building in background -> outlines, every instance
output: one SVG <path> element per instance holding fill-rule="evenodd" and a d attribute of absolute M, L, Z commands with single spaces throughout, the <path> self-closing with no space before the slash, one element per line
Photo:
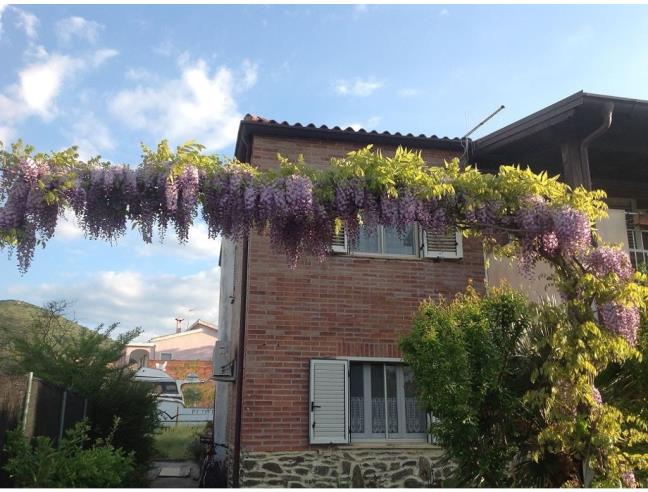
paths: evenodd
<path fill-rule="evenodd" d="M 222 241 L 219 338 L 214 355 L 214 379 L 218 380 L 213 439 L 229 447 L 220 456 L 227 461 L 230 484 L 237 486 L 325 487 L 330 486 L 428 486 L 438 484 L 448 468 L 439 462 L 442 451 L 431 442 L 426 432 L 429 417 L 417 406 L 412 376 L 402 361 L 397 340 L 410 329 L 412 318 L 423 298 L 442 296 L 449 297 L 471 284 L 477 291 L 506 282 L 534 297 L 552 294 L 540 264 L 534 281 L 524 280 L 508 262 L 485 262 L 481 242 L 475 238 L 463 239 L 460 235 L 436 236 L 414 226 L 402 240 L 385 228 L 372 237 L 362 237 L 357 247 L 351 250 L 342 233 L 332 246 L 334 254 L 323 263 L 304 256 L 292 271 L 281 253 L 272 252 L 269 238 L 252 233 L 245 242 Z M 330 159 L 371 144 L 389 156 L 398 145 L 421 151 L 426 162 L 434 166 L 461 154 L 485 172 L 495 172 L 500 164 L 528 164 L 533 170 L 561 174 L 568 185 L 601 188 L 609 193 L 610 217 L 597 226 L 604 241 L 621 244 L 636 263 L 648 259 L 648 138 L 648 102 L 580 92 L 476 141 L 384 133 L 283 123 L 248 115 L 240 124 L 235 158 L 264 170 L 277 165 L 277 152 L 293 160 L 302 154 L 306 163 L 319 167 L 329 166 Z"/>
<path fill-rule="evenodd" d="M 134 342 L 127 345 L 121 361 L 124 364 L 135 364 L 140 367 L 147 367 L 164 369 L 173 379 L 181 383 L 186 405 L 190 407 L 213 407 L 214 386 L 210 379 L 212 375 L 212 359 L 216 342 L 218 338 L 218 328 L 211 323 L 198 319 L 183 332 L 181 328 L 181 320 L 176 320 L 176 333 L 154 337 L 147 342 L 141 343 Z"/>

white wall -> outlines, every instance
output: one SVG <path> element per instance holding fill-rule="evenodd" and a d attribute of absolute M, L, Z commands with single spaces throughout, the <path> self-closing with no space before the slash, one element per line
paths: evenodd
<path fill-rule="evenodd" d="M 526 294 L 533 301 L 538 301 L 549 296 L 559 301 L 558 291 L 548 283 L 547 278 L 552 272 L 551 267 L 543 262 L 537 264 L 532 274 L 528 277 L 521 274 L 516 264 L 507 259 L 495 259 L 488 255 L 487 260 L 489 264 L 486 270 L 486 277 L 489 287 L 495 287 L 506 283 L 513 288 Z M 627 235 L 625 221 L 625 211 L 611 208 L 608 212 L 609 217 L 599 222 L 596 227 L 601 237 L 606 243 L 621 244 L 627 253 L 628 249 Z"/>
<path fill-rule="evenodd" d="M 233 306 L 232 301 L 234 293 L 235 249 L 235 244 L 231 240 L 223 238 L 221 243 L 220 274 L 219 325 L 219 341 L 229 343 L 231 339 L 232 310 Z M 227 413 L 229 406 L 229 390 L 232 383 L 217 381 L 214 414 L 214 443 L 226 444 Z M 217 446 L 215 450 L 216 456 L 219 461 L 225 459 L 225 449 Z M 216 352 L 213 361 L 217 361 Z"/>

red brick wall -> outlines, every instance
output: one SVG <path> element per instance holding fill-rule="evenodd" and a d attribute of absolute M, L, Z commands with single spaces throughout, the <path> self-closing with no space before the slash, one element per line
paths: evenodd
<path fill-rule="evenodd" d="M 464 259 L 442 261 L 363 258 L 348 256 L 332 256 L 323 263 L 309 257 L 300 261 L 296 270 L 290 270 L 283 255 L 272 252 L 267 238 L 254 235 L 250 240 L 242 425 L 242 451 L 308 450 L 308 431 L 309 359 L 319 357 L 352 356 L 399 357 L 398 342 L 400 336 L 409 330 L 412 318 L 421 300 L 431 296 L 449 296 L 465 288 L 470 278 L 477 289 L 483 289 L 484 273 L 483 255 L 480 241 L 464 239 Z M 294 159 L 301 152 L 309 164 L 326 166 L 332 156 L 340 156 L 358 147 L 348 143 L 301 140 L 282 140 L 266 137 L 254 137 L 251 163 L 263 169 L 275 165 L 277 151 Z M 438 163 L 453 156 L 444 151 L 428 152 L 423 153 L 427 162 Z M 394 149 L 383 149 L 386 153 Z"/>
<path fill-rule="evenodd" d="M 161 360 L 148 360 L 148 367 L 152 368 L 156 368 L 156 364 L 162 364 L 167 363 L 165 371 L 174 379 L 186 379 L 188 374 L 192 373 L 196 374 L 202 380 L 207 380 L 211 378 L 212 374 L 212 361 L 198 361 L 176 360 L 163 361 Z"/>

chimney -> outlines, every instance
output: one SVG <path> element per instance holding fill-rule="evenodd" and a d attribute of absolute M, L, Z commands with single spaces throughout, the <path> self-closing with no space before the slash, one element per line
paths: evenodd
<path fill-rule="evenodd" d="M 175 318 L 176 324 L 176 333 L 180 333 L 181 331 L 181 324 L 183 320 L 184 319 L 179 318 Z"/>

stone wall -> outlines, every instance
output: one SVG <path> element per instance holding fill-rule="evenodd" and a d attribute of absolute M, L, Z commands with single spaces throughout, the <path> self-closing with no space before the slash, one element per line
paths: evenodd
<path fill-rule="evenodd" d="M 446 478 L 451 469 L 449 465 L 440 465 L 441 450 L 433 447 L 415 447 L 363 448 L 326 448 L 310 451 L 265 453 L 261 452 L 245 453 L 241 459 L 240 487 L 279 487 L 298 488 L 341 487 L 366 488 L 385 487 L 421 487 L 440 486 L 442 480 Z"/>

